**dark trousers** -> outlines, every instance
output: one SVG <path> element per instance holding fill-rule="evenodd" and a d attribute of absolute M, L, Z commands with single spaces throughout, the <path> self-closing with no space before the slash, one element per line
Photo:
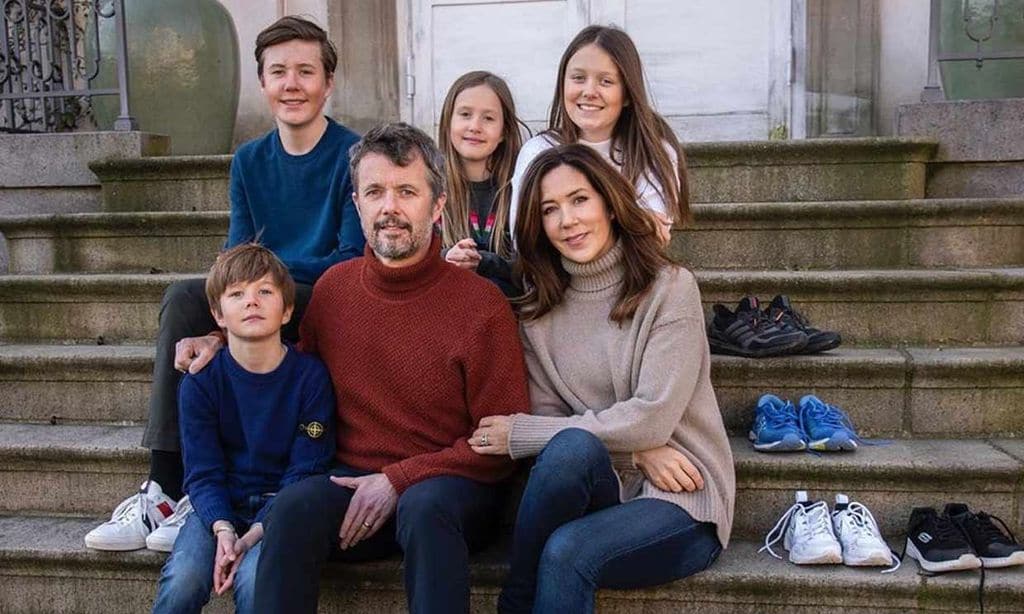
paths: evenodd
<path fill-rule="evenodd" d="M 505 614 L 593 613 L 597 588 L 642 588 L 690 576 L 709 567 L 722 550 L 713 524 L 695 521 L 685 510 L 669 502 L 653 499 L 635 499 L 625 503 L 619 503 L 619 485 L 606 447 L 595 435 L 579 429 L 567 429 L 554 436 L 539 456 L 531 472 L 518 512 L 511 550 L 509 575 L 499 599 L 498 611 Z"/>
<path fill-rule="evenodd" d="M 409 611 L 413 614 L 456 614 L 469 612 L 469 553 L 487 545 L 493 535 L 498 517 L 499 487 L 455 476 L 441 476 L 425 480 L 408 488 L 399 498 L 395 515 L 372 537 L 345 551 L 340 550 L 338 532 L 354 491 L 335 485 L 325 474 L 308 478 L 281 491 L 265 520 L 263 546 L 256 574 L 256 612 L 274 614 L 285 612 L 299 614 L 317 612 L 321 570 L 328 559 L 353 562 L 384 558 L 400 551 L 404 552 L 404 577 Z M 340 466 L 331 474 L 352 476 L 366 473 Z"/>
<path fill-rule="evenodd" d="M 159 323 L 147 425 L 142 442 L 143 446 L 153 450 L 168 451 L 180 451 L 178 419 L 177 392 L 182 374 L 174 369 L 175 345 L 180 339 L 205 335 L 219 328 L 211 313 L 205 291 L 205 279 L 197 278 L 177 282 L 168 287 L 164 293 L 159 313 Z M 311 296 L 312 286 L 296 283 L 296 304 L 291 320 L 282 328 L 282 337 L 290 342 L 298 339 L 298 325 Z M 165 490 L 174 485 L 161 484 Z"/>

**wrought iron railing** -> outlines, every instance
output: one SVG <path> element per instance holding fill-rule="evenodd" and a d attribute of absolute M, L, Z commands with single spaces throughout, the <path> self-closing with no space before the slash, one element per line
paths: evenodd
<path fill-rule="evenodd" d="M 124 0 L 0 0 L 0 132 L 50 132 L 74 129 L 91 114 L 90 96 L 119 95 L 120 113 L 114 124 L 114 130 L 136 130 L 137 123 L 130 113 Z M 91 88 L 90 83 L 99 73 L 101 63 L 100 20 L 112 20 L 115 29 L 117 88 Z"/>

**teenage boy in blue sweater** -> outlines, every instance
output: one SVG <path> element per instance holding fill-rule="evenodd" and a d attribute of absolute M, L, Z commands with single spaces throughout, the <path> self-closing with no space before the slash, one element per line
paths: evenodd
<path fill-rule="evenodd" d="M 213 317 L 226 332 L 227 344 L 200 373 L 183 377 L 179 393 L 181 436 L 185 470 L 184 486 L 194 510 L 181 529 L 160 577 L 153 613 L 199 613 L 210 598 L 211 589 L 220 595 L 233 587 L 237 613 L 253 611 L 254 577 L 263 533 L 262 522 L 278 490 L 309 476 L 326 472 L 332 461 L 335 443 L 332 425 L 336 403 L 328 374 L 321 360 L 281 343 L 281 328 L 293 314 L 295 286 L 286 268 L 270 250 L 252 243 L 238 246 L 219 256 L 204 285 Z"/>
<path fill-rule="evenodd" d="M 276 129 L 241 146 L 234 155 L 230 176 L 230 221 L 226 248 L 257 239 L 284 261 L 297 284 L 295 315 L 282 332 L 285 340 L 297 341 L 298 325 L 316 280 L 331 265 L 362 255 L 365 242 L 351 195 L 353 190 L 348 171 L 348 150 L 360 137 L 322 114 L 334 84 L 333 76 L 339 57 L 323 29 L 305 19 L 288 16 L 265 28 L 256 39 L 255 53 L 262 92 L 275 119 Z M 221 336 L 212 344 L 208 334 L 218 330 L 206 303 L 202 278 L 173 283 L 165 293 L 160 310 L 148 421 L 142 445 L 150 449 L 150 473 L 139 492 L 123 501 L 110 520 L 89 532 L 84 541 L 88 547 L 105 550 L 135 550 L 143 547 L 167 552 L 191 509 L 182 493 L 182 464 L 178 434 L 177 390 L 181 376 L 174 364 L 176 344 L 202 364 L 223 341 Z"/>

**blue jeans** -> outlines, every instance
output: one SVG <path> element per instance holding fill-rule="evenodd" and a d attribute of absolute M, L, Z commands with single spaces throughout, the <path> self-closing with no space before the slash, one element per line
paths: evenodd
<path fill-rule="evenodd" d="M 258 613 L 316 613 L 321 571 L 328 559 L 355 562 L 384 558 L 404 551 L 404 577 L 409 611 L 414 614 L 456 614 L 469 611 L 469 553 L 484 546 L 493 535 L 498 516 L 499 487 L 456 476 L 439 476 L 422 481 L 406 489 L 399 498 L 395 515 L 371 537 L 344 551 L 338 548 L 338 532 L 354 491 L 334 484 L 326 475 L 307 478 L 282 490 L 266 518 L 262 553 L 256 574 L 256 601 Z M 366 473 L 339 466 L 331 474 L 354 476 Z"/>
<path fill-rule="evenodd" d="M 175 541 L 172 552 L 162 569 L 155 602 L 152 610 L 154 614 L 170 614 L 199 613 L 209 600 L 213 586 L 213 572 L 215 560 L 217 539 L 195 512 L 188 516 Z M 243 556 L 233 582 L 233 595 L 237 614 L 249 614 L 254 611 L 254 581 L 262 544 L 259 542 Z M 234 511 L 248 523 L 252 520 L 268 497 L 256 496 Z"/>
<path fill-rule="evenodd" d="M 548 614 L 593 612 L 597 588 L 637 588 L 665 583 L 692 575 L 709 567 L 721 551 L 714 524 L 695 521 L 685 510 L 669 502 L 653 499 L 637 499 L 624 503 L 619 503 L 619 485 L 606 447 L 594 435 L 579 429 L 568 429 L 554 436 L 535 461 L 520 506 L 513 535 L 509 576 L 499 597 L 498 610 L 503 614 L 526 613 Z"/>

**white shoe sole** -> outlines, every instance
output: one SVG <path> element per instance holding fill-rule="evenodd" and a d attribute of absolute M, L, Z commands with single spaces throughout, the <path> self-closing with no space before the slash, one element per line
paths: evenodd
<path fill-rule="evenodd" d="M 843 559 L 843 564 L 847 566 L 892 566 L 892 556 L 890 552 L 876 552 L 860 557 L 854 557 L 844 554 Z"/>
<path fill-rule="evenodd" d="M 958 559 L 946 561 L 929 561 L 922 556 L 915 546 L 912 540 L 908 539 L 906 546 L 906 554 L 917 560 L 920 567 L 926 571 L 936 573 L 940 573 L 954 571 L 964 571 L 982 568 L 982 562 L 975 554 L 963 554 Z"/>
<path fill-rule="evenodd" d="M 120 539 L 107 536 L 96 536 L 91 534 L 87 534 L 84 539 L 86 547 L 97 550 L 108 551 L 129 551 L 142 549 L 146 547 L 146 543 L 145 539 L 141 537 L 121 538 Z"/>
<path fill-rule="evenodd" d="M 792 551 L 789 554 L 789 560 L 793 563 L 799 565 L 812 565 L 841 564 L 843 560 L 840 549 L 835 550 L 827 550 L 807 556 L 807 555 L 796 557 Z"/>
<path fill-rule="evenodd" d="M 1024 565 L 1024 551 L 1019 551 L 1007 557 L 994 558 L 990 557 L 981 557 L 981 561 L 984 567 L 989 568 L 999 568 L 1020 565 Z"/>

